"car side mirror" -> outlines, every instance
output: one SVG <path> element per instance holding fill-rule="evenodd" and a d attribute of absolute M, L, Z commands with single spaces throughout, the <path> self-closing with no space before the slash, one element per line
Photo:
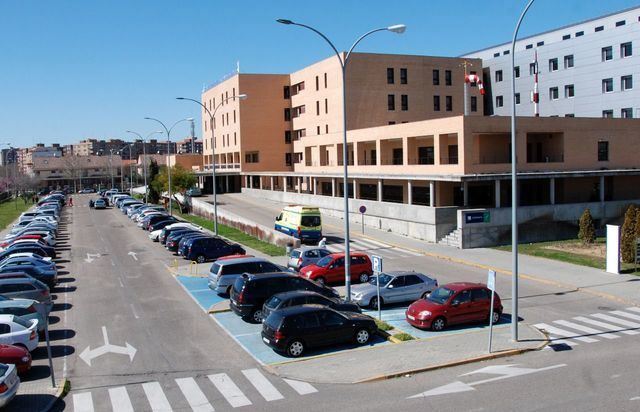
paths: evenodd
<path fill-rule="evenodd" d="M 329 267 L 329 269 L 334 269 L 335 268 L 335 264 L 331 264 Z"/>
<path fill-rule="evenodd" d="M 391 284 L 386 287 L 390 289 L 394 288 L 394 285 Z"/>

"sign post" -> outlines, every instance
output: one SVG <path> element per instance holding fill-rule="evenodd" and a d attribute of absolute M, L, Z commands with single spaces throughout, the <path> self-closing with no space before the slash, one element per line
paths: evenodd
<path fill-rule="evenodd" d="M 36 303 L 34 305 L 37 312 L 41 315 L 44 320 L 44 328 L 46 343 L 48 360 L 49 362 L 50 371 L 52 387 L 56 388 L 54 372 L 50 343 L 48 327 L 48 312 L 45 304 L 41 303 Z"/>
<path fill-rule="evenodd" d="M 372 255 L 372 265 L 374 274 L 376 278 L 377 294 L 378 317 L 381 321 L 381 311 L 380 288 L 380 275 L 382 271 L 382 257 L 378 256 Z"/>
<path fill-rule="evenodd" d="M 492 349 L 492 338 L 493 322 L 494 304 L 495 286 L 496 272 L 491 270 L 488 273 L 487 286 L 491 291 L 490 315 L 489 320 L 489 334 L 488 349 L 488 353 L 491 353 Z"/>
<path fill-rule="evenodd" d="M 364 215 L 366 211 L 366 206 L 362 205 L 363 206 L 360 206 L 359 210 L 361 214 L 362 234 L 364 234 Z"/>
<path fill-rule="evenodd" d="M 606 272 L 610 273 L 619 274 L 620 272 L 620 226 L 612 225 L 606 225 Z"/>

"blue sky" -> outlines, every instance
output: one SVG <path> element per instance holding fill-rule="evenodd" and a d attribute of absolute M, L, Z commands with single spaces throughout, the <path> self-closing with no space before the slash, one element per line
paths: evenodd
<path fill-rule="evenodd" d="M 408 25 L 405 34 L 380 33 L 365 40 L 357 49 L 363 52 L 454 56 L 509 40 L 525 0 L 491 0 L 462 2 L 351 0 L 291 1 L 119 0 L 17 0 L 0 1 L 0 141 L 22 147 L 38 143 L 71 143 L 87 137 L 108 138 L 129 138 L 123 131 L 130 129 L 145 135 L 158 128 L 144 116 L 156 117 L 170 123 L 185 117 L 200 117 L 196 105 L 175 100 L 176 95 L 199 98 L 203 85 L 212 83 L 234 70 L 239 60 L 241 72 L 289 73 L 328 56 L 332 50 L 312 33 L 299 28 L 275 23 L 275 18 L 286 18 L 313 26 L 322 31 L 341 49 L 347 49 L 359 35 L 373 28 L 399 23 Z M 521 30 L 522 37 L 638 5 L 639 1 L 621 0 L 536 0 Z M 188 123 L 177 126 L 175 137 L 188 135 Z"/>

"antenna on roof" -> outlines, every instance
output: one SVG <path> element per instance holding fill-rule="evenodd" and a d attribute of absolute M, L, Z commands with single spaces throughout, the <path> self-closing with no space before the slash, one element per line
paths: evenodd
<path fill-rule="evenodd" d="M 238 59 L 236 67 L 236 72 L 239 73 L 240 73 L 240 63 Z"/>

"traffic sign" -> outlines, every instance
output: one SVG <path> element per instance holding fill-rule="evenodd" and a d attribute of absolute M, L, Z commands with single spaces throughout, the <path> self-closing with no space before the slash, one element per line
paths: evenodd
<path fill-rule="evenodd" d="M 373 255 L 371 256 L 372 260 L 372 263 L 373 271 L 378 273 L 382 272 L 382 257 Z"/>
<path fill-rule="evenodd" d="M 491 270 L 489 272 L 488 270 L 487 287 L 487 288 L 493 291 L 495 291 L 495 284 L 496 272 Z"/>
<path fill-rule="evenodd" d="M 367 209 L 366 210 L 366 206 L 362 205 L 363 206 L 360 206 L 359 211 L 362 215 L 363 214 L 365 213 Z"/>

